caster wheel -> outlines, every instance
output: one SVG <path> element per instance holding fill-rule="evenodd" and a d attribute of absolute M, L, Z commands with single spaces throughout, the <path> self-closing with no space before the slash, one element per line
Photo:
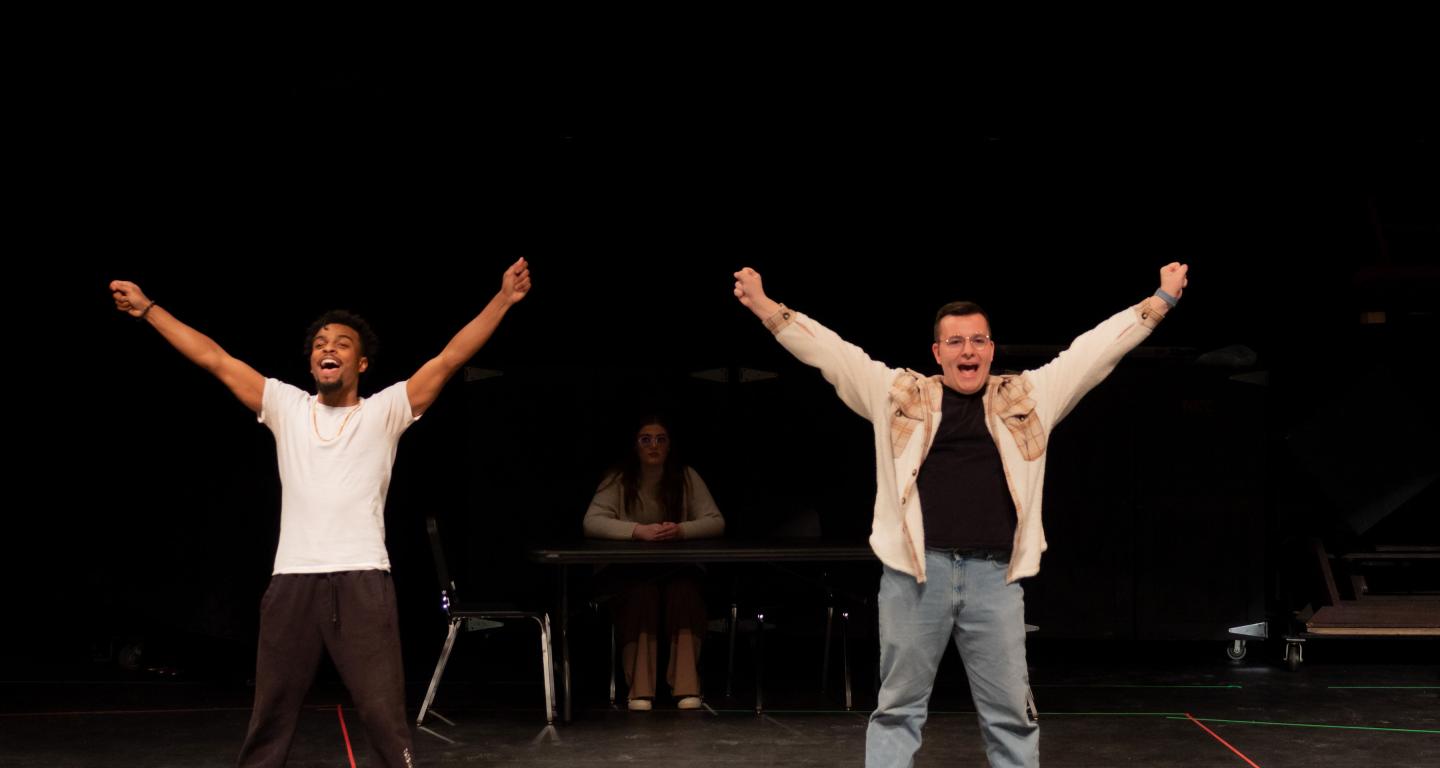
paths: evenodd
<path fill-rule="evenodd" d="M 1247 653 L 1246 641 L 1242 640 L 1234 640 L 1226 647 L 1226 657 L 1233 661 L 1239 661 L 1244 659 Z"/>
<path fill-rule="evenodd" d="M 1288 669 L 1293 672 L 1298 670 L 1302 662 L 1302 656 L 1301 645 L 1297 643 L 1287 644 L 1285 655 L 1285 663 Z"/>

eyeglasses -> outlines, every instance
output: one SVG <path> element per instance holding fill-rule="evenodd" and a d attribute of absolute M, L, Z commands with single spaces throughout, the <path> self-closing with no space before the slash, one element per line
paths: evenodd
<path fill-rule="evenodd" d="M 669 439 L 667 435 L 662 434 L 660 435 L 641 435 L 636 439 L 640 445 L 645 447 L 662 446 L 668 444 Z"/>
<path fill-rule="evenodd" d="M 991 344 L 992 340 L 990 336 L 981 334 L 977 334 L 969 336 L 952 336 L 939 341 L 940 344 L 950 349 L 961 349 L 967 341 L 973 345 L 977 350 L 983 350 Z"/>

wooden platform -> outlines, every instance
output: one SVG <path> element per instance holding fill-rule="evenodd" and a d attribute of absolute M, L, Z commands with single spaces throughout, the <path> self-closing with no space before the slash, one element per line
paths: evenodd
<path fill-rule="evenodd" d="M 1363 600 L 1341 601 L 1337 604 L 1320 608 L 1306 623 L 1307 631 L 1313 634 L 1375 636 L 1440 636 L 1440 599 L 1428 597 L 1371 597 Z"/>

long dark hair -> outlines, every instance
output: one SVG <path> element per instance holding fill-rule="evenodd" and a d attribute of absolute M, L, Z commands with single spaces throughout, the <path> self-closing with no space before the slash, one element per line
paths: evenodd
<path fill-rule="evenodd" d="M 633 517 L 633 512 L 639 507 L 639 491 L 641 464 L 637 447 L 638 434 L 645 426 L 656 425 L 664 428 L 669 438 L 669 448 L 659 481 L 659 493 L 665 522 L 681 522 L 685 519 L 687 478 L 685 467 L 676 448 L 675 434 L 666 418 L 660 415 L 650 414 L 636 421 L 628 436 L 627 448 L 621 460 L 609 475 L 609 480 L 602 487 L 616 481 L 620 481 L 625 512 Z"/>

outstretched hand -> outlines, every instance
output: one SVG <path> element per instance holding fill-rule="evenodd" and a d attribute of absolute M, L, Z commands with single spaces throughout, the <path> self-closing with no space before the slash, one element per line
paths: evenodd
<path fill-rule="evenodd" d="M 521 257 L 506 270 L 502 278 L 502 284 L 501 293 L 507 304 L 512 305 L 525 298 L 531 288 L 531 279 L 526 259 Z"/>
<path fill-rule="evenodd" d="M 118 311 L 125 312 L 133 317 L 140 317 L 153 302 L 146 297 L 137 284 L 129 281 L 114 280 L 109 285 Z"/>
<path fill-rule="evenodd" d="M 1188 270 L 1188 265 L 1177 262 L 1171 262 L 1160 269 L 1160 289 L 1176 299 L 1180 298 L 1188 282 L 1187 276 Z"/>

